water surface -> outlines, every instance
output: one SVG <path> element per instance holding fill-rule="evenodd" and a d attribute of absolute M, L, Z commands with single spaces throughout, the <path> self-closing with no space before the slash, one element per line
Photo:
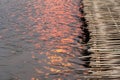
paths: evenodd
<path fill-rule="evenodd" d="M 79 21 L 78 17 L 82 16 L 79 11 L 80 6 L 82 6 L 80 3 L 81 0 L 0 0 L 0 80 L 85 80 L 87 79 L 83 77 L 88 75 L 88 70 L 86 67 L 87 65 L 85 61 L 81 59 L 83 52 L 84 48 L 86 48 L 85 44 L 82 43 L 85 36 L 83 35 L 84 33 L 80 27 L 83 23 Z"/>

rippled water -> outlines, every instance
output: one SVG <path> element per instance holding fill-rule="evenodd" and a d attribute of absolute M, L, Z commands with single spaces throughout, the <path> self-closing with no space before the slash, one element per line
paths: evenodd
<path fill-rule="evenodd" d="M 89 30 L 91 33 L 91 41 L 90 39 L 89 43 L 91 46 L 92 47 L 88 50 L 94 52 L 91 55 L 90 63 L 91 69 L 90 69 L 92 73 L 91 76 L 92 78 L 89 80 L 120 80 L 120 0 L 88 0 L 84 0 L 85 7 L 84 8 L 86 12 L 87 13 L 86 18 L 89 22 Z"/>
<path fill-rule="evenodd" d="M 82 7 L 80 0 L 0 0 L 0 80 L 86 80 L 88 75 L 89 60 L 88 62 L 87 59 L 83 58 L 86 54 L 84 51 L 87 49 L 86 44 L 84 44 L 85 40 L 85 36 L 86 37 L 82 28 L 79 28 L 83 25 L 82 21 L 78 18 L 83 16 L 84 15 L 80 14 L 79 8 Z"/>

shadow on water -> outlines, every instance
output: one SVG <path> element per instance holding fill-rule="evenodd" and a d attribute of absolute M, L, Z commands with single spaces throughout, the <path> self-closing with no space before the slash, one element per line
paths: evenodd
<path fill-rule="evenodd" d="M 88 52 L 88 47 L 87 43 L 90 39 L 89 32 L 87 28 L 87 22 L 84 17 L 84 14 L 82 0 L 36 0 L 20 0 L 22 1 L 14 0 L 9 1 L 5 0 L 0 0 L 0 13 L 0 23 L 1 27 L 0 32 L 0 78 L 3 80 L 84 80 L 88 79 L 89 73 L 90 56 L 91 54 L 92 53 Z"/>

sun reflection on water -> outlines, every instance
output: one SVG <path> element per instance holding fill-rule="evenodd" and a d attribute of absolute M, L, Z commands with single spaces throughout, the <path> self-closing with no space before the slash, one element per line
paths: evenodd
<path fill-rule="evenodd" d="M 32 5 L 32 7 L 29 7 L 28 10 L 29 14 L 28 18 L 33 22 L 34 22 L 34 26 L 31 27 L 35 27 L 31 30 L 31 34 L 37 34 L 37 37 L 36 37 L 38 41 L 34 44 L 34 46 L 37 50 L 37 53 L 32 54 L 32 58 L 35 59 L 37 56 L 38 58 L 37 63 L 41 65 L 39 68 L 35 68 L 35 70 L 37 73 L 42 75 L 45 74 L 44 76 L 47 76 L 47 78 L 51 78 L 49 76 L 54 74 L 59 75 L 69 75 L 69 76 L 75 74 L 74 69 L 76 68 L 80 68 L 77 64 L 69 62 L 71 60 L 76 58 L 77 56 L 73 53 L 81 54 L 77 51 L 74 51 L 73 46 L 72 48 L 71 44 L 77 44 L 74 39 L 78 36 L 78 35 L 83 33 L 81 29 L 78 27 L 82 24 L 77 21 L 73 15 L 75 15 L 82 16 L 77 11 L 79 8 L 79 6 L 75 6 L 75 4 L 79 4 L 71 0 L 65 0 L 67 1 L 61 0 L 49 0 L 41 1 L 43 0 L 38 0 L 34 2 L 36 4 L 28 4 L 28 6 Z M 62 80 L 66 77 L 65 76 L 61 78 L 60 76 L 59 77 L 58 79 L 56 78 L 55 80 Z M 77 47 L 80 49 L 81 47 L 81 45 Z M 33 12 L 34 14 L 34 15 L 32 14 Z M 80 62 L 79 60 L 78 63 Z M 34 78 L 32 79 L 34 80 Z M 41 5 L 43 6 L 40 6 Z"/>
<path fill-rule="evenodd" d="M 79 0 L 33 0 L 29 0 L 31 1 L 27 1 L 25 6 L 24 9 L 25 9 L 22 13 L 18 10 L 11 14 L 12 15 L 9 16 L 13 18 L 10 20 L 14 22 L 14 25 L 15 31 L 20 33 L 22 35 L 20 35 L 22 41 L 25 41 L 29 44 L 27 45 L 31 44 L 28 51 L 29 55 L 31 54 L 31 61 L 29 61 L 31 64 L 30 68 L 34 70 L 31 74 L 29 73 L 31 75 L 31 80 L 66 80 L 64 79 L 71 80 L 75 80 L 79 78 L 79 74 L 84 74 L 84 69 L 85 67 L 81 64 L 84 64 L 84 62 L 78 58 L 83 55 L 79 53 L 81 53 L 84 45 L 79 43 L 82 42 L 82 39 L 78 38 L 79 35 L 83 35 L 83 30 L 80 28 L 82 24 L 76 17 L 77 16 L 78 17 L 83 16 L 79 11 Z M 27 39 L 26 37 L 25 35 L 27 35 Z M 2 38 L 1 35 L 0 38 Z M 19 36 L 15 36 L 18 37 L 20 37 Z M 15 21 L 14 20 L 15 17 Z"/>

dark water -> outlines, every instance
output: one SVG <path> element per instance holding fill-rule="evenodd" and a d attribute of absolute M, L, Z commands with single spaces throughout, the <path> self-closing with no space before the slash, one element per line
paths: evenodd
<path fill-rule="evenodd" d="M 85 53 L 85 51 L 83 54 L 83 51 L 86 47 L 84 43 L 84 31 L 80 28 L 83 23 L 77 18 L 82 16 L 79 11 L 80 6 L 82 6 L 80 0 L 0 0 L 0 80 L 86 80 L 88 75 L 88 62 L 86 61 L 82 58 Z"/>

